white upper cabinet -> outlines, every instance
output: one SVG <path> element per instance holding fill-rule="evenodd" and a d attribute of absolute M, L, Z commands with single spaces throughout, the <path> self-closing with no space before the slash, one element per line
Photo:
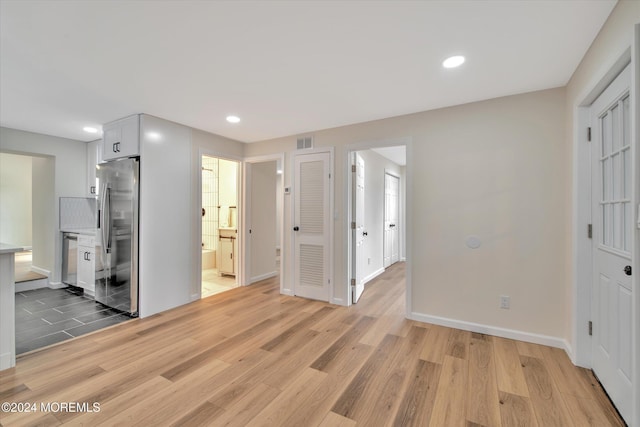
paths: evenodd
<path fill-rule="evenodd" d="M 103 125 L 103 161 L 134 156 L 139 156 L 139 136 L 140 134 L 139 115 L 134 115 Z"/>
<path fill-rule="evenodd" d="M 88 143 L 87 150 L 87 175 L 88 179 L 86 187 L 88 197 L 95 197 L 98 193 L 98 184 L 96 180 L 96 166 L 102 162 L 102 151 L 103 149 L 102 140 L 96 140 Z"/>

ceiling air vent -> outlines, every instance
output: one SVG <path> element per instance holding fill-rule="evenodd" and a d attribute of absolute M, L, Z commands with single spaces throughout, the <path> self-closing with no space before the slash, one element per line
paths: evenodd
<path fill-rule="evenodd" d="M 313 137 L 311 136 L 307 136 L 305 137 L 301 137 L 297 138 L 297 148 L 298 150 L 303 149 L 308 149 L 313 148 Z"/>

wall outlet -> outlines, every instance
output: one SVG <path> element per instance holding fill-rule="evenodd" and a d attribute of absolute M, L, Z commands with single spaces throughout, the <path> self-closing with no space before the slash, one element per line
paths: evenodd
<path fill-rule="evenodd" d="M 500 298 L 500 308 L 503 309 L 509 309 L 510 307 L 510 298 L 509 296 L 501 295 Z"/>

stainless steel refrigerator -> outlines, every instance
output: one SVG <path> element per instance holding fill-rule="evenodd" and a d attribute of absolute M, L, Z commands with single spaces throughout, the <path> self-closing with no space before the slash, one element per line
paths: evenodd
<path fill-rule="evenodd" d="M 97 255 L 101 258 L 102 270 L 96 272 L 95 300 L 103 304 L 133 316 L 138 316 L 138 266 L 139 158 L 126 158 L 103 163 L 97 166 L 97 177 L 99 181 L 98 204 Z"/>

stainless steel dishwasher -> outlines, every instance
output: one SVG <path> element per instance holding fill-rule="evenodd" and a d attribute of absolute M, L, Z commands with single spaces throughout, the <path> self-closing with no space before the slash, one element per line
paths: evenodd
<path fill-rule="evenodd" d="M 77 252 L 78 234 L 74 233 L 63 233 L 63 250 L 62 254 L 63 258 L 62 269 L 62 282 L 69 285 L 77 285 Z"/>

